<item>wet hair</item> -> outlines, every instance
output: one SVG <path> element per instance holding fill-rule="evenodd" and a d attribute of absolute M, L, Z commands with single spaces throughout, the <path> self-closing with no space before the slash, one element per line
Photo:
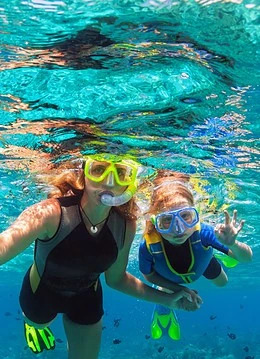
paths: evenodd
<path fill-rule="evenodd" d="M 48 178 L 48 183 L 51 187 L 48 193 L 48 198 L 54 198 L 66 196 L 71 195 L 75 195 L 82 196 L 84 191 L 85 182 L 83 170 L 72 170 L 70 171 L 66 171 L 56 175 L 50 175 Z"/>
<path fill-rule="evenodd" d="M 189 187 L 189 183 L 190 177 L 187 175 L 182 173 L 163 170 L 159 170 L 156 177 L 153 181 L 153 191 L 150 202 L 150 206 L 146 215 L 150 216 L 162 212 L 166 211 L 180 203 L 183 198 L 188 202 L 190 206 L 194 206 L 194 198 L 191 190 Z M 153 225 L 150 220 L 146 221 L 145 233 L 149 234 L 155 230 Z"/>
<path fill-rule="evenodd" d="M 68 196 L 82 196 L 84 191 L 85 185 L 85 179 L 84 172 L 82 168 L 77 168 L 64 171 L 58 174 L 45 176 L 41 176 L 42 181 L 48 184 L 47 193 L 47 198 L 56 198 Z M 119 213 L 123 217 L 128 220 L 137 220 L 139 213 L 139 208 L 133 197 L 131 200 L 121 206 L 113 207 L 115 211 Z"/>

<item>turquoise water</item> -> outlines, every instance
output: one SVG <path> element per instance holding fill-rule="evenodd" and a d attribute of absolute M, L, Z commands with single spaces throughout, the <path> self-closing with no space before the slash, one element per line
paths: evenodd
<path fill-rule="evenodd" d="M 229 286 L 218 290 L 202 279 L 193 285 L 205 300 L 202 308 L 195 313 L 178 312 L 182 330 L 182 338 L 178 343 L 168 340 L 152 341 L 149 337 L 149 326 L 153 306 L 112 291 L 104 286 L 106 314 L 104 320 L 103 342 L 100 359 L 122 358 L 231 359 L 260 358 L 259 343 L 260 330 L 258 317 L 260 296 L 259 265 L 259 102 L 259 33 L 259 5 L 257 1 L 174 1 L 159 0 L 137 1 L 24 1 L 12 0 L 6 2 L 0 1 L 0 205 L 1 210 L 0 229 L 5 229 L 23 209 L 46 196 L 35 182 L 37 173 L 48 170 L 93 151 L 116 151 L 135 155 L 149 174 L 160 168 L 174 169 L 192 174 L 203 180 L 210 200 L 217 202 L 217 212 L 208 219 L 213 222 L 223 219 L 220 208 L 224 204 L 237 209 L 240 217 L 247 220 L 240 238 L 254 249 L 254 262 L 229 270 Z M 21 280 L 32 259 L 33 248 L 28 248 L 25 253 L 1 267 L 1 317 L 0 358 L 29 358 L 33 356 L 25 347 L 18 297 Z M 65 338 L 59 317 L 53 326 L 56 337 L 60 339 L 55 352 L 45 353 L 38 357 L 66 359 Z M 131 254 L 129 270 L 138 275 L 137 251 L 142 226 L 141 222 Z M 236 334 L 235 340 L 228 337 L 230 333 Z M 114 339 L 120 339 L 120 344 L 113 344 Z"/>

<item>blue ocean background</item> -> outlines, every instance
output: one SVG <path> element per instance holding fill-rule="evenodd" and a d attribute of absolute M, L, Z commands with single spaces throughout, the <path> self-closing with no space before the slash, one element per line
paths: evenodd
<path fill-rule="evenodd" d="M 260 359 L 260 319 L 258 306 L 260 301 L 259 228 L 259 140 L 260 134 L 259 115 L 260 111 L 259 68 L 260 6 L 258 0 L 185 0 L 126 0 L 122 1 L 58 0 L 0 1 L 0 231 L 4 230 L 27 206 L 46 197 L 37 176 L 55 169 L 86 154 L 106 151 L 132 154 L 143 166 L 143 177 L 152 175 L 160 168 L 182 171 L 191 174 L 198 184 L 199 193 L 205 220 L 213 225 L 223 219 L 223 208 L 237 209 L 239 218 L 247 220 L 239 239 L 252 247 L 254 253 L 253 262 L 228 269 L 229 283 L 225 288 L 216 288 L 202 277 L 190 287 L 198 290 L 204 302 L 200 310 L 193 313 L 177 311 L 182 333 L 181 341 L 175 342 L 165 337 L 157 341 L 150 339 L 150 327 L 153 304 L 137 300 L 103 286 L 105 310 L 101 359 L 127 358 L 202 359 Z M 22 279 L 33 258 L 33 246 L 16 258 L 0 267 L 1 280 L 0 311 L 0 359 L 22 359 L 35 357 L 26 346 L 23 333 L 23 324 L 18 299 Z M 39 358 L 67 358 L 66 341 L 60 317 L 51 325 L 57 340 L 56 350 L 39 354 Z M 140 278 L 137 255 L 144 221 L 140 218 L 136 237 L 132 247 L 128 270 Z M 138 195 L 139 204 L 143 209 L 147 204 L 146 196 Z"/>

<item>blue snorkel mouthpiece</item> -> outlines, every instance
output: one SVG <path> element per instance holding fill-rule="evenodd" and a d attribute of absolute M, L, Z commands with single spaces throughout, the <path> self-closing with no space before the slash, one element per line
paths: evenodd
<path fill-rule="evenodd" d="M 136 183 L 129 185 L 129 186 L 122 194 L 118 196 L 114 196 L 110 194 L 105 193 L 101 195 L 101 201 L 104 205 L 112 207 L 113 206 L 119 206 L 126 203 L 132 198 L 135 193 L 137 189 L 137 184 Z"/>

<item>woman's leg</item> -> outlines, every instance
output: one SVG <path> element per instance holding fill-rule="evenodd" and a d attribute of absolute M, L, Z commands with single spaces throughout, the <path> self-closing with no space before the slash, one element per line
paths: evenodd
<path fill-rule="evenodd" d="M 63 315 L 63 319 L 64 327 L 68 342 L 68 353 L 69 351 L 68 359 L 97 359 L 99 353 L 101 340 L 102 330 L 102 319 L 98 322 L 94 324 L 89 325 L 85 325 L 79 324 L 73 322 L 65 315 Z"/>

